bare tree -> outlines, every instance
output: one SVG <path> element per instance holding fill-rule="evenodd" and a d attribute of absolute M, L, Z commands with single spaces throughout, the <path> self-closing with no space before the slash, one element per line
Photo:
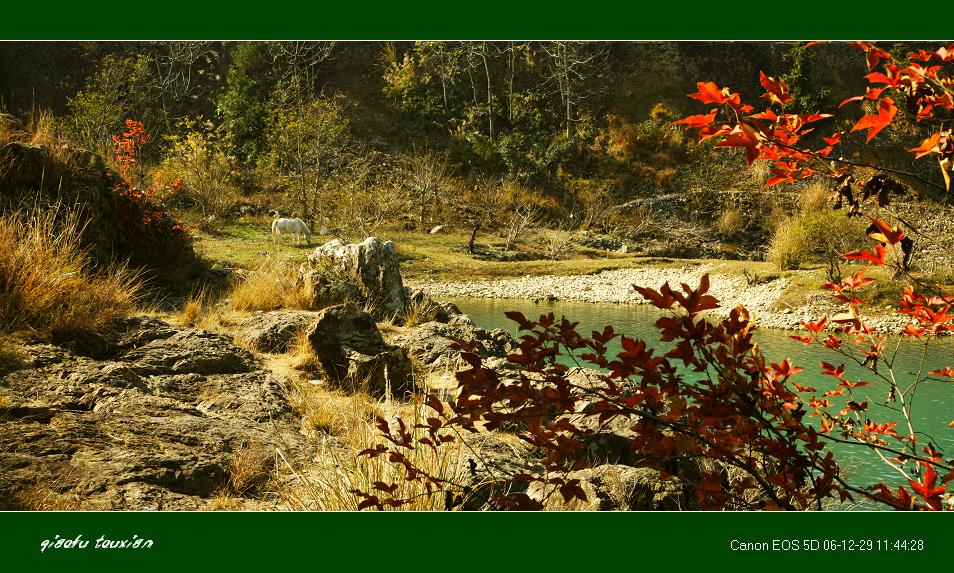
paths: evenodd
<path fill-rule="evenodd" d="M 398 215 L 405 204 L 405 198 L 387 174 L 383 154 L 375 152 L 356 154 L 344 169 L 339 172 L 329 189 L 330 193 L 326 194 L 325 204 L 334 205 L 333 222 L 341 226 L 350 235 L 357 235 L 362 239 L 373 235 L 382 224 Z"/>
<path fill-rule="evenodd" d="M 507 62 L 508 80 L 507 78 L 508 100 L 508 119 L 512 121 L 514 116 L 513 114 L 514 110 L 514 90 L 518 56 L 526 51 L 527 43 L 522 43 L 508 42 L 505 52 Z"/>
<path fill-rule="evenodd" d="M 489 50 L 492 46 L 488 47 L 488 42 L 466 42 L 466 68 L 473 92 L 473 99 L 475 107 L 485 106 L 488 125 L 488 135 L 490 140 L 494 140 L 493 105 L 493 90 Z M 479 92 L 474 74 L 479 68 L 483 68 L 476 73 L 483 73 L 485 80 L 486 101 L 483 105 L 478 98 Z"/>
<path fill-rule="evenodd" d="M 542 43 L 542 49 L 546 53 L 549 72 L 547 81 L 555 84 L 563 105 L 567 138 L 571 137 L 574 129 L 574 111 L 593 91 L 593 82 L 602 70 L 607 60 L 608 52 L 604 46 L 598 43 L 557 41 Z"/>
<path fill-rule="evenodd" d="M 429 227 L 427 215 L 428 207 L 437 202 L 440 198 L 445 186 L 445 179 L 451 174 L 452 169 L 449 163 L 449 155 L 446 151 L 439 154 L 431 150 L 422 153 L 415 150 L 413 154 L 407 157 L 402 161 L 401 168 L 402 177 L 412 196 L 418 209 L 419 226 L 421 230 L 427 231 Z"/>
<path fill-rule="evenodd" d="M 303 101 L 313 96 L 317 66 L 331 57 L 337 42 L 329 41 L 280 41 L 269 43 L 269 50 L 272 55 L 278 79 L 296 85 L 298 101 Z"/>
<path fill-rule="evenodd" d="M 213 42 L 201 41 L 163 41 L 153 43 L 150 58 L 154 70 L 155 88 L 160 100 L 167 133 L 171 132 L 173 124 L 181 118 L 172 116 L 170 105 L 174 102 L 181 102 L 199 98 L 209 92 L 214 82 L 219 80 L 215 73 L 218 56 Z"/>
<path fill-rule="evenodd" d="M 421 58 L 421 65 L 439 78 L 441 86 L 443 104 L 445 111 L 449 109 L 449 100 L 448 91 L 455 83 L 462 66 L 461 61 L 464 51 L 460 45 L 452 42 L 436 41 L 418 42 L 415 49 Z"/>
<path fill-rule="evenodd" d="M 523 233 L 530 228 L 537 225 L 540 215 L 541 210 L 538 206 L 528 205 L 521 205 L 509 210 L 504 221 L 504 228 L 506 241 L 505 250 L 512 250 Z"/>

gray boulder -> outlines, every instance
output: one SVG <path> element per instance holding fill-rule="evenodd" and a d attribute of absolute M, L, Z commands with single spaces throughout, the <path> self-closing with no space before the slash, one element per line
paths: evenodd
<path fill-rule="evenodd" d="M 471 322 L 457 321 L 446 324 L 435 321 L 431 321 L 394 335 L 391 339 L 392 343 L 405 348 L 419 360 L 429 370 L 442 370 L 457 371 L 465 365 L 457 350 L 452 347 L 455 339 L 467 342 L 475 342 L 477 346 L 477 353 L 483 357 L 505 358 L 517 345 L 510 334 L 500 329 L 488 331 L 478 327 Z"/>
<path fill-rule="evenodd" d="M 473 324 L 473 321 L 466 315 L 452 302 L 439 302 L 433 299 L 420 289 L 406 289 L 406 296 L 408 303 L 409 309 L 416 308 L 418 312 L 423 313 L 428 319 L 420 322 L 426 322 L 432 320 L 443 323 L 455 321 L 461 321 Z"/>
<path fill-rule="evenodd" d="M 307 336 L 330 387 L 341 388 L 351 392 L 365 390 L 375 397 L 380 397 L 390 393 L 399 397 L 412 388 L 413 379 L 412 364 L 406 349 L 386 344 L 372 316 L 352 303 L 347 303 L 324 309 L 307 331 Z"/>
<path fill-rule="evenodd" d="M 348 280 L 332 280 L 322 271 L 312 270 L 307 263 L 300 266 L 299 281 L 299 286 L 307 299 L 310 308 L 317 309 L 348 302 L 362 302 L 364 298 L 358 285 Z"/>
<path fill-rule="evenodd" d="M 252 347 L 265 352 L 280 353 L 287 351 L 290 344 L 307 325 L 316 318 L 313 313 L 285 311 L 274 311 L 270 312 L 259 313 L 242 322 L 239 326 L 241 340 Z"/>
<path fill-rule="evenodd" d="M 364 297 L 365 303 L 376 319 L 387 319 L 402 314 L 407 304 L 406 293 L 400 273 L 399 263 L 394 244 L 390 241 L 382 242 L 374 237 L 370 237 L 357 244 L 342 243 L 338 240 L 332 240 L 319 247 L 309 256 L 308 263 L 312 270 L 322 270 L 331 267 L 349 278 L 353 278 Z"/>
<path fill-rule="evenodd" d="M 227 374 L 249 372 L 258 367 L 252 355 L 246 350 L 235 346 L 231 340 L 221 335 L 205 331 L 192 329 L 183 329 L 175 332 L 170 336 L 152 340 L 141 346 L 122 353 L 119 358 L 125 362 L 130 363 L 130 367 L 140 375 L 177 374 Z"/>
<path fill-rule="evenodd" d="M 522 496 L 528 491 L 529 481 L 514 477 L 521 474 L 530 475 L 541 475 L 544 467 L 533 461 L 532 453 L 526 445 L 513 438 L 492 433 L 466 434 L 465 467 L 458 481 L 466 486 L 464 491 L 447 495 L 445 501 L 446 509 L 469 510 L 489 510 L 506 509 L 507 502 L 517 496 Z"/>

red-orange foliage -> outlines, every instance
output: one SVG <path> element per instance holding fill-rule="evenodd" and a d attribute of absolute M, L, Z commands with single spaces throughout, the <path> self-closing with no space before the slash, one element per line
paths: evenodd
<path fill-rule="evenodd" d="M 464 430 L 515 428 L 517 436 L 536 450 L 544 472 L 509 477 L 555 485 L 566 500 L 586 497 L 578 480 L 567 479 L 568 472 L 587 466 L 584 449 L 595 425 L 622 421 L 632 434 L 629 445 L 640 466 L 655 469 L 663 479 L 676 475 L 691 490 L 696 507 L 706 509 L 819 509 L 826 498 L 843 500 L 863 498 L 898 509 L 944 510 L 943 496 L 954 476 L 954 466 L 933 443 L 924 443 L 914 425 L 911 407 L 919 383 L 954 379 L 952 368 L 915 373 L 902 385 L 881 335 L 862 317 L 863 289 L 874 280 L 865 276 L 867 268 L 903 258 L 904 230 L 873 217 L 873 249 L 848 252 L 845 257 L 868 265 L 850 277 L 824 285 L 848 311 L 804 324 L 808 335 L 791 337 L 801 343 L 821 345 L 839 359 L 821 363 L 821 373 L 838 381 L 834 389 L 822 393 L 797 381 L 803 369 L 787 359 L 771 363 L 752 340 L 755 326 L 744 308 L 736 308 L 721 322 L 703 316 L 719 304 L 708 292 L 708 276 L 696 287 L 634 288 L 654 306 L 668 313 L 656 322 L 660 341 L 671 344 L 667 351 L 656 350 L 647 342 L 619 335 L 609 326 L 586 337 L 576 331 L 577 324 L 547 314 L 531 321 L 519 313 L 507 313 L 523 330 L 519 350 L 507 359 L 521 368 L 518 380 L 507 380 L 485 366 L 470 344 L 458 344 L 471 368 L 458 373 L 458 398 L 448 406 L 429 396 L 426 402 L 435 414 L 416 426 L 425 437 L 416 437 L 401 420 L 395 426 L 381 419 L 377 425 L 389 443 L 361 452 L 405 467 L 405 479 L 424 483 L 434 493 L 470 487 L 416 468 L 408 452 L 419 447 L 442 448 Z M 847 204 L 850 216 L 860 213 L 869 197 L 884 206 L 903 186 L 886 174 L 912 175 L 886 168 L 858 188 L 848 169 L 856 164 L 832 154 L 845 135 L 839 132 L 820 137 L 825 147 L 808 146 L 803 139 L 831 114 L 788 114 L 784 106 L 791 101 L 786 83 L 761 73 L 760 80 L 768 106 L 758 113 L 737 94 L 712 82 L 700 82 L 691 97 L 713 109 L 676 121 L 719 146 L 744 148 L 747 161 L 766 160 L 773 166 L 768 186 L 823 174 L 835 178 L 840 206 Z M 869 42 L 855 42 L 866 54 L 871 86 L 865 94 L 842 102 L 876 101 L 877 111 L 859 118 L 850 131 L 867 130 L 866 144 L 890 126 L 899 113 L 911 113 L 917 122 L 947 118 L 952 110 L 952 79 L 943 66 L 954 60 L 954 45 L 911 53 L 906 64 Z M 906 288 L 897 311 L 911 319 L 904 333 L 920 339 L 954 331 L 953 297 L 923 293 L 919 285 Z M 870 449 L 902 476 L 901 484 L 853 484 L 845 477 L 828 447 L 832 442 Z M 954 144 L 943 122 L 936 132 L 910 151 L 917 157 L 935 156 L 948 189 Z M 876 383 L 887 385 L 885 405 L 898 412 L 904 422 L 882 421 L 855 390 Z M 561 354 L 573 354 L 579 362 L 601 369 L 597 384 L 573 384 L 566 367 L 555 359 Z M 400 506 L 408 501 L 393 497 L 394 485 L 378 483 L 372 491 L 354 491 L 363 498 L 362 507 Z M 501 493 L 487 500 L 493 508 L 540 508 L 542 504 L 523 493 Z M 864 380 L 848 378 L 845 362 L 853 362 L 867 372 Z M 613 357 L 607 355 L 607 342 L 618 337 L 623 350 Z M 688 460 L 714 460 L 713 464 L 685 471 Z"/>
<path fill-rule="evenodd" d="M 123 228 L 136 230 L 136 235 L 130 239 L 136 241 L 167 238 L 182 240 L 190 238 L 188 231 L 180 220 L 167 216 L 156 204 L 158 200 L 169 197 L 181 190 L 182 183 L 180 178 L 167 183 L 159 172 L 150 186 L 143 191 L 135 183 L 142 184 L 141 177 L 134 174 L 134 167 L 139 163 L 139 154 L 143 145 L 148 142 L 148 136 L 141 122 L 127 119 L 125 123 L 127 131 L 120 135 L 113 135 L 115 159 L 119 167 L 119 179 L 112 182 L 118 197 L 118 216 Z"/>

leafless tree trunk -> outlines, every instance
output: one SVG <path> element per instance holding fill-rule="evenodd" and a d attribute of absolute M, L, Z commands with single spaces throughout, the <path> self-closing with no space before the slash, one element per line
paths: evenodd
<path fill-rule="evenodd" d="M 536 225 L 538 221 L 540 212 L 539 207 L 533 206 L 518 206 L 510 211 L 505 222 L 505 237 L 506 239 L 505 250 L 513 250 L 520 236 L 528 229 Z"/>
<path fill-rule="evenodd" d="M 493 141 L 494 137 L 493 112 L 492 94 L 493 94 L 490 70 L 489 67 L 486 42 L 481 42 L 481 50 L 480 52 L 486 77 L 487 99 L 488 132 L 490 140 Z"/>
<path fill-rule="evenodd" d="M 549 73 L 548 82 L 555 83 L 563 104 L 566 136 L 571 137 L 575 127 L 574 109 L 578 107 L 580 102 L 588 97 L 586 88 L 600 72 L 608 54 L 605 47 L 595 43 L 558 41 L 541 44 L 548 57 Z"/>
<path fill-rule="evenodd" d="M 421 230 L 426 232 L 428 229 L 427 208 L 439 198 L 444 186 L 446 177 L 450 174 L 449 154 L 445 151 L 442 155 L 429 150 L 424 153 L 415 153 L 404 160 L 402 168 L 404 179 L 416 199 L 418 210 L 419 226 Z"/>
<path fill-rule="evenodd" d="M 151 52 L 151 62 L 155 70 L 155 88 L 159 98 L 163 113 L 163 119 L 167 132 L 171 132 L 175 118 L 171 118 L 170 100 L 177 102 L 203 95 L 209 88 L 209 82 L 197 81 L 196 75 L 201 76 L 216 69 L 217 56 L 213 50 L 213 42 L 191 41 L 164 41 L 155 43 Z"/>

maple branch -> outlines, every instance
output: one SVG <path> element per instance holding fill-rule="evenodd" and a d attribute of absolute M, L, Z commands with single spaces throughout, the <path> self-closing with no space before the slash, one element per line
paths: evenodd
<path fill-rule="evenodd" d="M 872 449 L 877 449 L 897 455 L 900 459 L 909 459 L 920 462 L 928 463 L 942 469 L 949 470 L 954 469 L 954 466 L 915 454 L 909 453 L 886 446 L 870 442 L 864 442 L 856 440 L 849 440 L 838 438 L 827 433 L 819 433 L 818 435 L 834 442 L 850 445 L 859 445 L 868 447 Z"/>
<path fill-rule="evenodd" d="M 862 167 L 912 178 L 926 185 L 947 193 L 947 189 L 940 185 L 925 179 L 919 175 L 906 171 L 897 169 L 868 163 L 849 160 L 842 157 L 828 157 L 813 151 L 801 149 L 782 143 L 767 136 L 766 140 L 773 145 L 785 149 L 789 150 L 812 157 L 827 168 L 829 173 L 833 171 L 830 165 L 832 161 L 855 167 Z"/>

